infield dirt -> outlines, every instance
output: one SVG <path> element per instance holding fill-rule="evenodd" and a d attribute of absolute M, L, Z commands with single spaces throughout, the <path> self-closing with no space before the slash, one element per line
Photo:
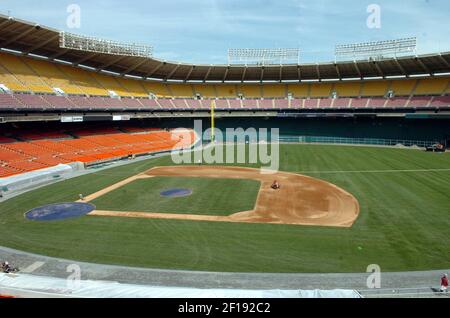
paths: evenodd
<path fill-rule="evenodd" d="M 107 193 L 117 189 L 135 180 L 160 176 L 179 177 L 219 178 L 250 179 L 260 181 L 261 186 L 254 210 L 241 212 L 227 216 L 217 216 L 164 213 L 153 213 L 134 211 L 124 212 L 95 210 L 88 215 L 95 216 L 126 217 L 138 218 L 169 219 L 201 221 L 260 223 L 346 227 L 351 227 L 359 215 L 359 203 L 351 194 L 330 183 L 306 176 L 284 172 L 278 172 L 274 174 L 262 174 L 259 169 L 236 167 L 202 166 L 171 166 L 167 167 L 156 167 L 144 173 L 131 177 L 91 195 L 85 198 L 84 202 L 93 200 Z M 270 187 L 275 179 L 282 187 L 278 190 L 274 190 Z"/>

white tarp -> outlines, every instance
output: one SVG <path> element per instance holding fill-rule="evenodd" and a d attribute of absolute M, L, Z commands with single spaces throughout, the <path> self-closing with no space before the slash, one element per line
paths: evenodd
<path fill-rule="evenodd" d="M 76 281 L 57 278 L 36 276 L 24 274 L 0 274 L 0 294 L 27 297 L 66 297 L 89 298 L 361 298 L 358 292 L 351 290 L 334 290 L 324 291 L 316 290 L 312 291 L 294 290 L 255 290 L 233 289 L 202 289 L 167 287 L 160 287 L 126 284 L 121 284 L 116 282 L 98 281 Z"/>

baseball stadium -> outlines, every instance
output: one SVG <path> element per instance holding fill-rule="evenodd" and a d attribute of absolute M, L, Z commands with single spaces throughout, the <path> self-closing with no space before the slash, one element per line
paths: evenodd
<path fill-rule="evenodd" d="M 87 27 L 78 31 L 44 26 L 41 21 L 0 14 L 0 259 L 4 273 L 0 274 L 0 297 L 287 297 L 448 297 L 440 283 L 442 276 L 450 271 L 450 154 L 450 51 L 434 50 L 418 53 L 415 35 L 335 46 L 334 60 L 303 62 L 301 50 L 315 44 L 302 43 L 302 49 L 231 49 L 222 63 L 175 62 L 158 57 L 152 46 L 135 44 L 131 29 L 129 42 L 98 37 Z M 269 39 L 265 46 L 275 46 Z"/>

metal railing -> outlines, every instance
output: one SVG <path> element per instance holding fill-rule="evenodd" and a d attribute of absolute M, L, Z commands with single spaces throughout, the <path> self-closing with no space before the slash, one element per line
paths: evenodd
<path fill-rule="evenodd" d="M 423 148 L 431 146 L 438 143 L 437 141 L 425 140 L 418 140 L 396 139 L 387 139 L 365 138 L 357 138 L 335 137 L 308 136 L 280 136 L 280 142 L 312 143 L 335 144 L 365 145 L 393 146 L 400 146 L 398 145 L 409 147 L 415 146 Z"/>

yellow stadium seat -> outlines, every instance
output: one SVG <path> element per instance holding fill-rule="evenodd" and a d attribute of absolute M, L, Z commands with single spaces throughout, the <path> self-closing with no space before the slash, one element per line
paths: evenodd
<path fill-rule="evenodd" d="M 171 91 L 173 96 L 175 97 L 192 98 L 195 96 L 194 92 L 191 85 L 187 84 L 168 84 L 169 86 L 169 91 Z"/>
<path fill-rule="evenodd" d="M 57 67 L 61 72 L 67 76 L 72 83 L 80 88 L 85 94 L 103 96 L 109 96 L 109 94 L 91 75 L 92 72 L 70 66 L 64 65 L 57 65 Z"/>
<path fill-rule="evenodd" d="M 171 93 L 168 90 L 166 85 L 162 83 L 152 82 L 145 81 L 143 84 L 144 88 L 147 89 L 148 92 L 153 94 L 158 97 L 171 97 Z"/>
<path fill-rule="evenodd" d="M 200 94 L 202 96 L 206 98 L 215 98 L 217 97 L 216 92 L 214 85 L 206 84 L 202 85 L 193 85 L 194 90 L 196 94 Z"/>
<path fill-rule="evenodd" d="M 440 95 L 445 92 L 448 86 L 449 80 L 449 78 L 436 78 L 432 79 L 423 79 L 419 80 L 419 82 L 415 90 L 414 94 L 417 95 Z"/>
<path fill-rule="evenodd" d="M 80 95 L 84 93 L 78 86 L 70 81 L 67 76 L 60 71 L 54 64 L 44 61 L 27 58 L 22 58 L 22 61 L 35 71 L 47 85 L 53 88 L 58 88 L 62 89 L 65 93 L 70 94 L 75 94 Z"/>
<path fill-rule="evenodd" d="M 0 65 L 0 84 L 3 84 L 13 91 L 18 91 L 22 92 L 29 91 L 29 88 L 28 88 L 24 85 L 13 75 L 7 70 Z"/>
<path fill-rule="evenodd" d="M 298 98 L 307 98 L 309 95 L 309 84 L 289 84 L 288 87 L 288 93 L 292 94 L 293 97 Z"/>
<path fill-rule="evenodd" d="M 340 83 L 336 83 L 334 87 L 334 91 L 337 93 L 338 97 L 357 97 L 360 95 L 361 87 L 361 83 L 359 82 L 338 82 Z"/>
<path fill-rule="evenodd" d="M 244 96 L 246 98 L 261 98 L 262 96 L 261 91 L 261 87 L 260 85 L 250 84 L 247 84 L 243 85 L 239 85 L 238 88 L 238 92 Z"/>
<path fill-rule="evenodd" d="M 270 85 L 268 84 L 263 86 L 263 97 L 266 98 L 282 98 L 287 97 L 286 89 L 286 85 L 282 84 L 278 84 Z"/>
<path fill-rule="evenodd" d="M 411 80 L 398 80 L 392 81 L 389 90 L 392 90 L 396 96 L 408 96 L 412 94 L 413 90 L 416 86 L 417 80 L 413 80 L 409 79 Z"/>
<path fill-rule="evenodd" d="M 92 72 L 92 77 L 104 88 L 108 91 L 113 91 L 120 96 L 125 97 L 129 97 L 133 95 L 125 89 L 125 88 L 121 86 L 114 76 L 97 73 Z"/>
<path fill-rule="evenodd" d="M 26 87 L 35 92 L 49 93 L 53 93 L 53 89 L 49 86 L 30 68 L 20 60 L 20 58 L 11 54 L 0 53 L 0 61 L 3 68 L 7 70 L 10 74 L 14 74 L 15 78 Z"/>
<path fill-rule="evenodd" d="M 235 85 L 223 84 L 225 85 L 216 85 L 217 94 L 219 98 L 236 98 L 238 95 L 237 90 Z"/>
<path fill-rule="evenodd" d="M 121 86 L 125 88 L 128 92 L 130 92 L 132 96 L 139 97 L 148 97 L 149 95 L 148 91 L 146 90 L 142 84 L 142 82 L 137 80 L 125 78 L 117 78 L 117 80 Z"/>
<path fill-rule="evenodd" d="M 385 96 L 387 92 L 388 88 L 388 82 L 384 81 L 368 81 L 363 83 L 363 86 L 361 96 L 366 96 L 364 97 L 371 96 Z"/>
<path fill-rule="evenodd" d="M 310 93 L 310 97 L 314 98 L 321 97 L 330 97 L 331 93 L 331 90 L 333 85 L 330 83 L 323 83 L 321 84 L 311 84 Z"/>

